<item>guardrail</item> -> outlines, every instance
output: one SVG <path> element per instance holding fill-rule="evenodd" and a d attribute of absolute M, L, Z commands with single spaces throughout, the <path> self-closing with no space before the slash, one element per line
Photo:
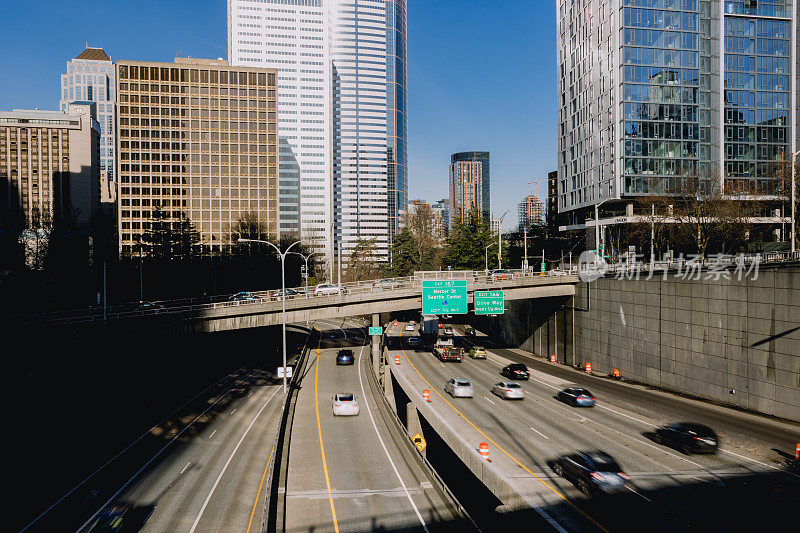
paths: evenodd
<path fill-rule="evenodd" d="M 666 270 L 711 269 L 748 266 L 752 268 L 756 265 L 765 264 L 771 264 L 800 261 L 800 252 L 767 252 L 763 253 L 732 255 L 728 254 L 712 255 L 703 259 L 696 257 L 685 258 L 680 257 L 671 261 L 660 261 L 648 262 L 640 261 L 613 263 L 608 266 L 606 273 L 627 272 L 633 270 L 641 272 L 657 271 L 662 272 Z"/>
<path fill-rule="evenodd" d="M 119 305 L 108 307 L 105 311 L 100 307 L 45 313 L 21 317 L 22 321 L 28 323 L 57 324 L 75 324 L 98 321 L 206 311 L 220 309 L 279 302 L 284 298 L 281 288 L 267 291 L 246 291 L 246 296 L 242 293 L 213 297 L 155 301 L 148 302 L 149 309 L 136 308 L 140 303 Z M 474 284 L 486 285 L 504 281 L 524 279 L 542 279 L 541 273 L 529 270 L 513 269 L 498 271 L 456 271 L 424 272 L 414 276 L 361 281 L 348 283 L 320 290 L 313 287 L 294 287 L 286 289 L 286 301 L 311 300 L 322 303 L 341 301 L 346 297 L 390 291 L 406 290 L 421 291 L 423 280 L 438 280 L 463 279 Z M 564 272 L 553 271 L 554 276 Z"/>

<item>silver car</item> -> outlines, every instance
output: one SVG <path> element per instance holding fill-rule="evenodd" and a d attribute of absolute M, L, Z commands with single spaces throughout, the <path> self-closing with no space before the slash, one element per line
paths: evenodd
<path fill-rule="evenodd" d="M 355 416 L 359 414 L 359 405 L 356 396 L 351 393 L 338 393 L 333 398 L 333 414 L 337 416 Z"/>
<path fill-rule="evenodd" d="M 502 381 L 495 384 L 492 389 L 492 393 L 505 399 L 524 399 L 525 395 L 524 389 L 517 383 L 510 381 Z"/>
<path fill-rule="evenodd" d="M 470 381 L 464 378 L 452 378 L 445 384 L 445 392 L 449 393 L 453 397 L 465 397 L 470 398 L 474 397 L 474 390 Z"/>
<path fill-rule="evenodd" d="M 345 294 L 349 293 L 348 292 L 347 288 L 328 283 L 322 283 L 315 286 L 313 293 L 315 296 L 320 295 L 333 295 L 341 293 Z"/>

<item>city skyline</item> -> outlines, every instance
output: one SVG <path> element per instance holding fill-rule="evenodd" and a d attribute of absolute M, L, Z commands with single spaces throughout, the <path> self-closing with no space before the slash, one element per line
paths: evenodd
<path fill-rule="evenodd" d="M 440 26 L 437 21 L 444 16 L 465 22 L 475 19 L 478 2 L 459 3 L 445 2 L 427 5 L 411 2 L 408 7 L 408 197 L 441 198 L 448 196 L 447 170 L 450 154 L 480 145 L 493 153 L 495 177 L 492 212 L 514 211 L 518 200 L 513 188 L 537 176 L 543 177 L 555 164 L 555 131 L 550 125 L 555 117 L 555 83 L 535 83 L 542 71 L 554 80 L 555 48 L 551 9 L 543 10 L 527 5 L 507 5 L 494 8 L 481 19 L 495 39 L 483 44 L 463 38 L 456 25 Z M 23 5 L 12 5 L 9 15 L 24 23 L 27 19 L 43 25 L 47 37 L 26 49 L 26 57 L 3 57 L 2 66 L 22 81 L 14 88 L 0 87 L 0 98 L 4 109 L 56 109 L 59 97 L 58 75 L 64 72 L 64 64 L 86 47 L 103 47 L 112 60 L 137 58 L 170 63 L 175 56 L 227 57 L 226 2 L 201 2 L 189 13 L 176 4 L 155 3 L 165 22 L 145 20 L 147 5 L 135 10 L 124 6 L 102 6 L 94 1 L 67 9 L 56 3 L 46 2 L 35 10 Z M 468 65 L 473 72 L 477 66 L 469 57 L 479 59 L 480 77 L 489 80 L 494 92 L 510 96 L 492 100 L 493 112 L 504 111 L 510 119 L 501 123 L 490 119 L 475 121 L 463 114 L 460 106 L 475 99 L 479 92 L 448 75 L 442 67 L 446 63 L 458 68 Z M 81 21 L 100 12 L 108 15 L 101 25 L 85 27 L 78 36 L 66 32 L 64 22 Z M 153 38 L 143 39 L 133 27 L 140 22 L 151 28 Z M 500 61 L 487 59 L 502 49 L 511 49 Z M 534 46 L 547 52 L 532 57 L 524 51 Z M 515 216 L 510 215 L 503 220 L 506 229 L 516 226 Z M 39 9 L 47 9 L 55 14 L 44 21 L 37 13 Z M 11 46 L 17 28 L 0 38 Z M 178 25 L 165 23 L 171 16 L 186 21 Z M 547 197 L 543 185 L 536 192 L 541 198 Z M 528 35 L 531 22 L 541 29 Z M 537 109 L 542 101 L 549 103 L 544 111 Z M 517 34 L 507 33 L 509 23 Z"/>

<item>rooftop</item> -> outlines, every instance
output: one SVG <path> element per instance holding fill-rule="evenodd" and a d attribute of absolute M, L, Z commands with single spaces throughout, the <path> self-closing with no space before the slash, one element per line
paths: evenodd
<path fill-rule="evenodd" d="M 87 46 L 86 49 L 77 56 L 76 59 L 95 60 L 106 61 L 110 61 L 110 59 L 102 48 L 96 48 Z"/>

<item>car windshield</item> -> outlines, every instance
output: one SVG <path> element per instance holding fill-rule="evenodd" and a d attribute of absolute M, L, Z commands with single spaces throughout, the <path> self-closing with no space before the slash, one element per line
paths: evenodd
<path fill-rule="evenodd" d="M 469 386 L 470 384 L 470 382 L 466 380 L 456 380 L 455 383 L 458 386 Z"/>
<path fill-rule="evenodd" d="M 511 365 L 508 367 L 512 370 L 525 370 L 527 369 L 525 365 L 521 364 L 513 364 L 515 365 Z"/>
<path fill-rule="evenodd" d="M 591 397 L 593 395 L 586 389 L 575 389 L 574 393 L 577 395 L 583 396 L 587 396 Z"/>
<path fill-rule="evenodd" d="M 621 470 L 620 466 L 616 462 L 612 461 L 606 461 L 604 462 L 595 462 L 595 470 L 598 472 L 620 472 Z"/>
<path fill-rule="evenodd" d="M 514 383 L 508 383 L 507 385 L 506 383 L 506 388 L 513 389 L 519 389 L 520 387 L 518 384 Z"/>
<path fill-rule="evenodd" d="M 338 394 L 337 397 L 338 401 L 347 402 L 349 402 L 354 400 L 354 396 L 351 394 Z"/>

